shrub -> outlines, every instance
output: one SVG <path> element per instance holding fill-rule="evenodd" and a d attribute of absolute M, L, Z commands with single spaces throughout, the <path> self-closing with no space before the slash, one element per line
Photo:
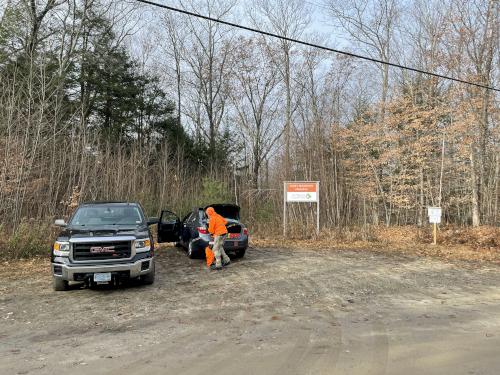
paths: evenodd
<path fill-rule="evenodd" d="M 0 227 L 0 233 L 1 237 L 0 244 L 0 258 L 9 259 L 21 259 L 42 256 L 49 256 L 50 252 L 51 243 L 54 237 L 54 235 L 49 225 L 40 223 L 33 220 L 23 220 L 19 226 L 10 234 L 4 229 Z"/>
<path fill-rule="evenodd" d="M 204 178 L 202 182 L 202 191 L 200 197 L 200 201 L 201 205 L 206 205 L 214 203 L 231 203 L 233 200 L 232 195 L 224 182 L 219 181 L 208 178 Z"/>

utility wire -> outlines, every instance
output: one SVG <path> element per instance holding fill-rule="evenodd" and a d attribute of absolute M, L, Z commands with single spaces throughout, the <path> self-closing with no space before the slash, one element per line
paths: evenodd
<path fill-rule="evenodd" d="M 279 39 L 288 41 L 299 44 L 348 56 L 377 63 L 415 72 L 435 77 L 457 82 L 482 88 L 489 90 L 500 92 L 499 88 L 494 87 L 472 82 L 419 69 L 365 56 L 324 46 L 307 42 L 302 40 L 291 38 L 265 31 L 234 23 L 196 13 L 166 5 L 147 0 L 135 0 L 138 2 L 158 7 L 186 15 L 199 18 L 233 27 Z"/>

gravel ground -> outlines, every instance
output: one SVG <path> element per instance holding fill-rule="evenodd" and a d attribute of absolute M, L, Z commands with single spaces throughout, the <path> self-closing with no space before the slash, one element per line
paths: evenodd
<path fill-rule="evenodd" d="M 251 248 L 244 259 L 236 261 L 228 268 L 219 272 L 206 271 L 202 260 L 189 260 L 182 250 L 169 247 L 160 250 L 157 260 L 157 278 L 154 285 L 143 286 L 132 283 L 125 286 L 87 289 L 76 286 L 68 292 L 52 292 L 50 274 L 43 272 L 29 276 L 14 273 L 4 278 L 0 290 L 0 374 L 51 374 L 65 371 L 75 374 L 402 374 L 500 374 L 500 267 L 468 263 L 446 262 L 428 258 L 402 257 L 359 251 L 331 251 Z"/>

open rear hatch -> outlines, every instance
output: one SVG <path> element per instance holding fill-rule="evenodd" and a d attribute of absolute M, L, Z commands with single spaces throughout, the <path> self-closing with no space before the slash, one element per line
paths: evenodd
<path fill-rule="evenodd" d="M 241 225 L 237 224 L 234 224 L 232 225 L 228 223 L 226 226 L 228 230 L 227 239 L 239 239 L 241 235 L 242 231 L 242 229 Z"/>
<path fill-rule="evenodd" d="M 242 226 L 239 222 L 240 216 L 240 207 L 236 205 L 232 204 L 213 204 L 204 208 L 205 211 L 209 207 L 213 207 L 216 213 L 224 217 L 228 222 L 226 226 L 228 230 L 228 238 L 238 238 L 242 231 Z"/>
<path fill-rule="evenodd" d="M 216 213 L 217 213 L 227 219 L 238 221 L 240 220 L 240 207 L 236 205 L 232 204 L 214 204 L 207 206 L 203 209 L 205 210 L 209 207 L 213 207 Z"/>

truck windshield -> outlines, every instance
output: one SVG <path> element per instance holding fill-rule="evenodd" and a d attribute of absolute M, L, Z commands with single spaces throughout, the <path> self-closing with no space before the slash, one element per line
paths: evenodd
<path fill-rule="evenodd" d="M 78 208 L 70 222 L 71 225 L 135 225 L 140 224 L 144 221 L 138 208 L 133 206 L 86 206 Z"/>

